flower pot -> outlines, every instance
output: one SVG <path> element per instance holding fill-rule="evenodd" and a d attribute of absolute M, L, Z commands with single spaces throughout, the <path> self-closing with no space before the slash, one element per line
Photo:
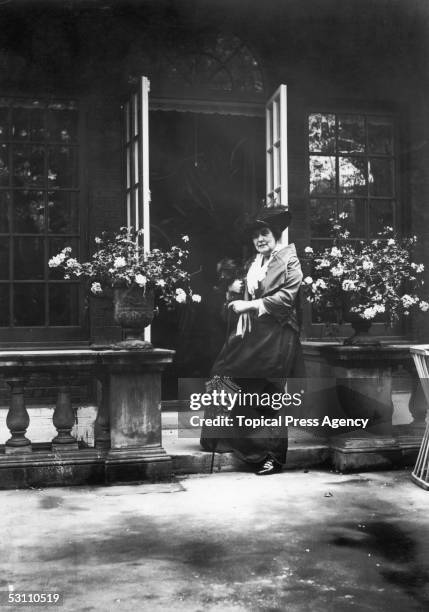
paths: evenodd
<path fill-rule="evenodd" d="M 365 319 L 354 313 L 349 312 L 344 316 L 344 320 L 351 323 L 351 326 L 354 331 L 353 335 L 344 340 L 344 345 L 362 346 L 366 346 L 370 345 L 375 346 L 380 345 L 380 341 L 375 337 L 370 334 L 370 329 L 372 325 L 372 320 Z"/>
<path fill-rule="evenodd" d="M 153 348 L 151 343 L 143 339 L 144 328 L 151 324 L 154 316 L 154 296 L 153 291 L 145 291 L 139 287 L 134 286 L 132 287 L 124 287 L 114 288 L 113 293 L 114 315 L 114 321 L 122 327 L 124 338 L 121 342 L 115 343 L 112 348 L 123 349 L 132 349 L 147 350 Z"/>

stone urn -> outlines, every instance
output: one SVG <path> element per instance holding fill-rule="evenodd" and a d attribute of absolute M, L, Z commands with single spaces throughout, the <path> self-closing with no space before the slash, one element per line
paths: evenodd
<path fill-rule="evenodd" d="M 112 348 L 119 349 L 126 349 L 147 350 L 153 348 L 152 344 L 143 338 L 144 329 L 151 324 L 154 317 L 154 293 L 150 290 L 146 291 L 142 288 L 137 286 L 129 287 L 116 287 L 113 291 L 114 321 L 123 328 L 123 341 L 114 344 Z"/>
<path fill-rule="evenodd" d="M 372 325 L 372 321 L 364 318 L 353 312 L 347 309 L 343 312 L 343 320 L 348 323 L 350 323 L 354 333 L 349 337 L 344 340 L 344 345 L 349 346 L 349 345 L 364 346 L 380 346 L 380 341 L 369 333 Z"/>

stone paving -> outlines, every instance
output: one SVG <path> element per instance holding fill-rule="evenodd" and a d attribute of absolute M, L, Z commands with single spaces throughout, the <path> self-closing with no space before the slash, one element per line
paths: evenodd
<path fill-rule="evenodd" d="M 429 493 L 410 482 L 408 471 L 340 475 L 327 471 L 288 471 L 265 478 L 248 473 L 227 472 L 182 477 L 171 483 L 90 488 L 85 487 L 0 491 L 2 514 L 0 573 L 1 605 L 4 610 L 31 609 L 17 604 L 6 606 L 7 593 L 59 591 L 64 595 L 63 611 L 226 612 L 310 612 L 360 610 L 397 612 L 427 610 L 429 606 Z"/>

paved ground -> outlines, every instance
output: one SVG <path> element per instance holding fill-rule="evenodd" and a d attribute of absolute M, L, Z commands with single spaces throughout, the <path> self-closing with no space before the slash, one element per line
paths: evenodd
<path fill-rule="evenodd" d="M 300 470 L 263 478 L 247 473 L 223 473 L 183 478 L 176 483 L 92 488 L 82 487 L 35 490 L 1 491 L 0 580 L 4 603 L 8 587 L 20 591 L 62 591 L 65 601 L 62 611 L 100 611 L 237 612 L 246 611 L 313 612 L 360 610 L 402 612 L 429 610 L 429 494 L 411 483 L 406 472 L 341 475 L 329 472 Z M 20 606 L 10 607 L 3 604 L 2 609 L 30 609 Z"/>

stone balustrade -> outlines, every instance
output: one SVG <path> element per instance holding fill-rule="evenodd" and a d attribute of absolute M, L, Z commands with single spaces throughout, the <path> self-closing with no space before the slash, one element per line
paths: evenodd
<path fill-rule="evenodd" d="M 161 372 L 172 359 L 174 352 L 166 349 L 138 350 L 115 350 L 67 350 L 0 351 L 0 373 L 10 389 L 10 400 L 6 423 L 10 433 L 0 454 L 0 487 L 62 484 L 103 483 L 168 478 L 171 472 L 171 459 L 163 450 L 161 436 Z M 57 433 L 48 447 L 35 448 L 26 434 L 31 420 L 25 402 L 25 387 L 30 376 L 35 374 L 49 375 L 57 389 L 57 398 L 52 420 Z M 83 373 L 90 374 L 99 381 L 102 390 L 95 425 L 95 448 L 81 448 L 72 433 L 75 417 L 71 396 L 72 383 Z"/>

